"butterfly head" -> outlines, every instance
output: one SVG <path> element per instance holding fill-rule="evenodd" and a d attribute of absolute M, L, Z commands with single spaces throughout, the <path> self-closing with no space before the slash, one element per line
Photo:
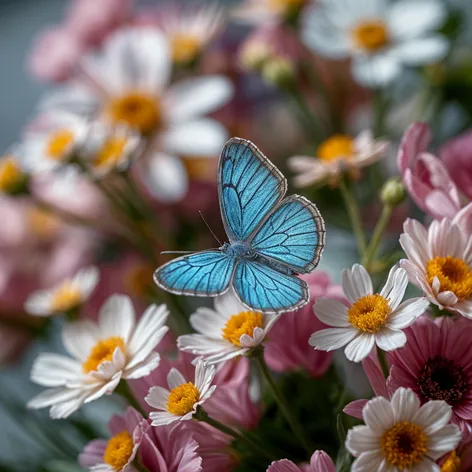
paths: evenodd
<path fill-rule="evenodd" d="M 231 256 L 239 258 L 252 259 L 256 256 L 250 245 L 244 242 L 235 242 L 230 244 L 225 242 L 221 248 L 221 250 Z"/>

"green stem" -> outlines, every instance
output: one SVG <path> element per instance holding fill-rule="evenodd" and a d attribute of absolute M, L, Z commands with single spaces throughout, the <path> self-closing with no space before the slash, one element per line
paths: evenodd
<path fill-rule="evenodd" d="M 127 380 L 122 379 L 118 385 L 115 391 L 125 399 L 129 404 L 131 406 L 137 410 L 144 418 L 147 418 L 147 414 L 136 399 L 131 390 L 127 381 Z"/>
<path fill-rule="evenodd" d="M 373 122 L 373 133 L 376 138 L 383 136 L 385 132 L 385 122 L 386 114 L 388 107 L 388 102 L 381 89 L 376 89 L 374 92 L 374 98 L 373 109 L 374 113 Z"/>
<path fill-rule="evenodd" d="M 389 368 L 385 354 L 385 352 L 377 346 L 377 353 L 379 362 L 383 373 L 385 378 L 387 379 L 389 375 Z"/>
<path fill-rule="evenodd" d="M 273 377 L 265 361 L 263 351 L 262 349 L 254 353 L 254 358 L 256 361 L 262 374 L 270 388 L 278 406 L 286 420 L 302 445 L 310 455 L 314 450 L 306 439 L 301 426 L 297 419 L 292 414 L 287 405 L 287 403 L 275 382 Z"/>
<path fill-rule="evenodd" d="M 365 252 L 363 260 L 363 265 L 368 271 L 371 265 L 374 260 L 376 252 L 381 241 L 384 233 L 389 223 L 392 214 L 393 208 L 391 205 L 384 205 L 380 216 L 375 227 L 370 243 Z"/>
<path fill-rule="evenodd" d="M 356 197 L 347 184 L 344 178 L 341 178 L 339 186 L 340 192 L 344 202 L 345 207 L 348 213 L 357 243 L 360 258 L 362 259 L 365 252 L 366 247 L 365 234 L 362 225 L 362 221 L 359 208 Z"/>
<path fill-rule="evenodd" d="M 249 438 L 209 416 L 207 412 L 199 405 L 196 412 L 193 417 L 195 420 L 206 423 L 225 434 L 243 442 L 252 449 L 258 454 L 262 456 L 271 461 L 276 460 L 273 456 L 255 442 Z"/>

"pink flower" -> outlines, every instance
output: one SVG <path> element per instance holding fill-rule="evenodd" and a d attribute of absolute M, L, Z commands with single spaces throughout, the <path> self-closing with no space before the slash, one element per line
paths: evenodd
<path fill-rule="evenodd" d="M 418 207 L 436 219 L 447 218 L 452 218 L 460 211 L 462 207 L 458 190 L 443 163 L 435 156 L 426 152 L 431 139 L 431 133 L 428 125 L 424 123 L 414 123 L 408 128 L 403 137 L 399 150 L 397 160 L 399 169 L 408 192 Z"/>
<path fill-rule="evenodd" d="M 388 354 L 391 366 L 388 387 L 390 393 L 401 386 L 410 388 L 416 393 L 423 403 L 433 400 L 444 400 L 453 408 L 452 421 L 464 429 L 472 426 L 472 352 L 470 348 L 470 321 L 462 318 L 455 320 L 448 318 L 443 318 L 437 323 L 423 315 L 413 326 L 405 330 L 408 340 L 405 346 Z"/>
<path fill-rule="evenodd" d="M 463 193 L 470 199 L 472 199 L 472 130 L 468 130 L 467 132 L 449 141 L 439 149 L 439 155 L 444 163 L 454 181 Z"/>
<path fill-rule="evenodd" d="M 269 467 L 266 472 L 335 472 L 336 470 L 335 466 L 331 458 L 323 451 L 316 450 L 312 456 L 309 464 L 300 465 L 300 466 L 295 465 L 292 461 L 285 459 L 273 462 Z"/>
<path fill-rule="evenodd" d="M 155 427 L 148 429 L 142 440 L 140 448 L 140 458 L 143 465 L 148 471 L 177 472 L 198 472 L 202 470 L 202 459 L 197 451 L 200 445 L 195 441 L 191 428 L 187 428 L 184 424 L 174 424 L 171 425 Z"/>
<path fill-rule="evenodd" d="M 108 441 L 100 439 L 89 442 L 79 457 L 79 463 L 81 467 L 104 472 L 112 472 L 118 470 L 125 472 L 129 472 L 133 471 L 132 462 L 136 455 L 144 434 L 150 427 L 147 421 L 135 410 L 130 406 L 126 411 L 123 416 L 116 415 L 112 417 L 108 424 L 108 428 L 112 436 Z"/>
<path fill-rule="evenodd" d="M 29 70 L 33 76 L 39 79 L 47 81 L 61 82 L 67 80 L 72 74 L 75 66 L 84 51 L 84 46 L 78 37 L 66 28 L 57 27 L 41 31 L 36 38 L 31 52 L 28 58 L 28 66 Z"/>
<path fill-rule="evenodd" d="M 31 339 L 27 329 L 24 330 L 10 327 L 6 324 L 0 323 L 0 366 L 8 365 L 17 361 L 22 355 L 30 343 Z M 15 316 L 15 321 L 18 322 L 18 320 Z"/>
<path fill-rule="evenodd" d="M 276 372 L 292 371 L 298 368 L 303 368 L 314 377 L 322 376 L 326 372 L 330 365 L 333 353 L 315 350 L 309 345 L 308 341 L 312 333 L 326 327 L 313 313 L 313 303 L 321 297 L 335 298 L 341 301 L 344 300 L 341 287 L 333 284 L 328 274 L 322 270 L 300 277 L 308 283 L 310 291 L 310 302 L 295 312 L 284 314 L 274 326 L 270 332 L 265 345 L 265 359 L 269 366 Z"/>

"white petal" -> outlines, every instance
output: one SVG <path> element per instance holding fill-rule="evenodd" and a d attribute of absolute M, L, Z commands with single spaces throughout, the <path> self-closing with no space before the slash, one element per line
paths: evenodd
<path fill-rule="evenodd" d="M 351 472 L 390 472 L 396 472 L 396 469 L 388 469 L 385 467 L 383 455 L 378 451 L 373 451 L 371 452 L 364 452 L 360 457 L 356 459 L 352 465 Z"/>
<path fill-rule="evenodd" d="M 452 414 L 452 409 L 445 401 L 434 400 L 426 403 L 417 411 L 412 421 L 424 428 L 425 434 L 429 435 L 438 431 L 448 423 Z"/>
<path fill-rule="evenodd" d="M 402 39 L 418 37 L 425 33 L 439 28 L 444 22 L 447 16 L 447 11 L 444 4 L 440 1 L 432 0 L 403 0 L 392 4 L 388 17 L 388 22 L 391 33 L 396 39 Z"/>
<path fill-rule="evenodd" d="M 125 295 L 111 295 L 101 308 L 99 315 L 100 328 L 101 334 L 105 337 L 119 336 L 123 338 L 126 344 L 128 343 L 135 326 L 135 313 L 133 305 L 130 298 Z"/>
<path fill-rule="evenodd" d="M 393 56 L 379 55 L 373 57 L 357 56 L 353 58 L 352 71 L 353 75 L 356 81 L 361 84 L 371 88 L 384 87 L 394 81 L 401 74 L 401 65 Z"/>
<path fill-rule="evenodd" d="M 66 350 L 74 357 L 84 362 L 88 357 L 93 347 L 96 345 L 100 338 L 97 326 L 89 320 L 82 320 L 72 323 L 66 324 L 62 333 L 62 341 Z"/>
<path fill-rule="evenodd" d="M 367 403 L 363 409 L 363 417 L 364 421 L 369 428 L 378 435 L 382 435 L 385 430 L 391 427 L 395 422 L 394 412 L 391 404 L 385 397 L 376 397 Z"/>
<path fill-rule="evenodd" d="M 331 328 L 321 330 L 312 334 L 309 340 L 309 344 L 317 349 L 328 351 L 332 351 L 344 346 L 354 339 L 359 333 L 353 328 Z"/>
<path fill-rule="evenodd" d="M 391 351 L 401 347 L 405 345 L 407 341 L 406 335 L 402 331 L 398 330 L 392 330 L 388 328 L 384 327 L 382 330 L 375 334 L 375 341 L 378 347 L 385 351 Z"/>
<path fill-rule="evenodd" d="M 448 41 L 445 37 L 438 35 L 427 38 L 411 40 L 396 46 L 389 51 L 389 56 L 407 65 L 416 66 L 431 64 L 438 62 L 445 57 L 449 49 L 449 45 Z"/>
<path fill-rule="evenodd" d="M 337 300 L 322 298 L 316 302 L 313 308 L 314 312 L 318 319 L 324 323 L 329 326 L 342 327 L 349 327 L 350 325 L 347 318 L 347 308 L 344 304 Z"/>
<path fill-rule="evenodd" d="M 437 460 L 447 452 L 451 451 L 456 448 L 459 443 L 461 439 L 461 433 L 459 429 L 455 424 L 449 424 L 444 426 L 440 429 L 434 433 L 430 435 L 429 440 L 428 456 L 429 456 L 433 459 Z"/>
<path fill-rule="evenodd" d="M 172 390 L 177 387 L 188 382 L 186 381 L 185 377 L 175 368 L 172 368 L 169 372 L 167 378 L 168 385 L 170 390 Z"/>
<path fill-rule="evenodd" d="M 400 388 L 396 390 L 391 399 L 391 403 L 395 417 L 395 421 L 408 421 L 417 422 L 415 416 L 417 413 L 420 406 L 420 402 L 417 396 L 412 390 L 404 388 Z"/>
<path fill-rule="evenodd" d="M 344 293 L 350 302 L 353 303 L 359 299 L 367 295 L 373 294 L 373 290 L 371 278 L 365 268 L 359 264 L 354 264 L 352 268 L 343 270 L 342 275 L 342 285 Z"/>
<path fill-rule="evenodd" d="M 149 158 L 143 177 L 144 182 L 152 194 L 159 200 L 165 202 L 174 202 L 179 201 L 186 195 L 188 188 L 188 178 L 186 169 L 179 158 L 162 153 L 155 153 Z"/>
<path fill-rule="evenodd" d="M 66 385 L 68 381 L 79 381 L 83 378 L 82 367 L 80 363 L 75 360 L 58 354 L 40 353 L 33 363 L 31 374 L 31 380 L 40 385 L 47 387 L 57 387 Z"/>
<path fill-rule="evenodd" d="M 402 300 L 404 296 L 408 283 L 408 279 L 406 271 L 402 268 L 397 266 L 395 266 L 390 270 L 386 284 L 382 290 L 380 294 L 385 298 L 389 300 L 389 304 L 393 311 L 395 310 Z"/>
<path fill-rule="evenodd" d="M 344 351 L 347 358 L 354 362 L 359 362 L 366 358 L 370 353 L 375 344 L 375 336 L 369 333 L 362 333 L 352 340 L 346 347 Z"/>
<path fill-rule="evenodd" d="M 185 79 L 171 86 L 164 96 L 164 106 L 168 109 L 169 121 L 173 123 L 189 120 L 214 111 L 222 106 L 230 100 L 233 94 L 233 87 L 231 82 L 226 78 L 222 76 L 205 76 L 201 77 Z"/>
<path fill-rule="evenodd" d="M 152 412 L 149 414 L 149 418 L 150 418 L 152 422 L 152 426 L 161 426 L 170 424 L 176 421 L 180 420 L 180 417 L 166 411 L 161 411 L 163 412 Z"/>
<path fill-rule="evenodd" d="M 350 430 L 346 442 L 346 449 L 354 455 L 358 456 L 364 452 L 368 452 L 379 449 L 380 445 L 380 441 L 379 434 L 374 432 L 369 426 L 356 426 Z M 378 421 L 382 422 L 382 418 L 375 419 L 375 424 Z"/>
<path fill-rule="evenodd" d="M 242 304 L 236 294 L 233 288 L 231 288 L 224 294 L 220 296 L 214 297 L 214 307 L 217 312 L 227 320 L 233 315 L 237 314 L 241 312 L 247 311 L 247 307 Z"/>
<path fill-rule="evenodd" d="M 394 311 L 389 316 L 386 326 L 391 329 L 403 329 L 411 325 L 414 321 L 416 319 L 423 314 L 429 305 L 429 301 L 425 298 L 412 298 L 403 303 Z"/>
<path fill-rule="evenodd" d="M 195 313 L 190 316 L 190 324 L 197 332 L 211 338 L 222 339 L 222 332 L 227 320 L 221 316 L 220 312 L 215 311 L 209 308 L 203 307 L 198 309 Z"/>
<path fill-rule="evenodd" d="M 210 157 L 214 157 L 218 155 L 228 138 L 228 134 L 225 128 L 217 121 L 209 118 L 203 119 L 176 124 L 163 132 L 161 137 L 165 150 L 171 154 Z"/>
<path fill-rule="evenodd" d="M 170 392 L 164 388 L 159 386 L 155 386 L 150 389 L 147 396 L 145 398 L 146 403 L 148 403 L 151 407 L 156 408 L 162 410 L 166 410 L 168 398 Z"/>

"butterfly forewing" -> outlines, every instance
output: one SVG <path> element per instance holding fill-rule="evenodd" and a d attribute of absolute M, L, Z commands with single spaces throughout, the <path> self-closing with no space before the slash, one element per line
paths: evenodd
<path fill-rule="evenodd" d="M 218 179 L 219 197 L 222 219 L 230 241 L 246 241 L 277 203 L 281 201 L 286 192 L 287 186 L 286 180 L 283 175 L 251 142 L 238 138 L 232 138 L 225 146 L 220 158 Z"/>

